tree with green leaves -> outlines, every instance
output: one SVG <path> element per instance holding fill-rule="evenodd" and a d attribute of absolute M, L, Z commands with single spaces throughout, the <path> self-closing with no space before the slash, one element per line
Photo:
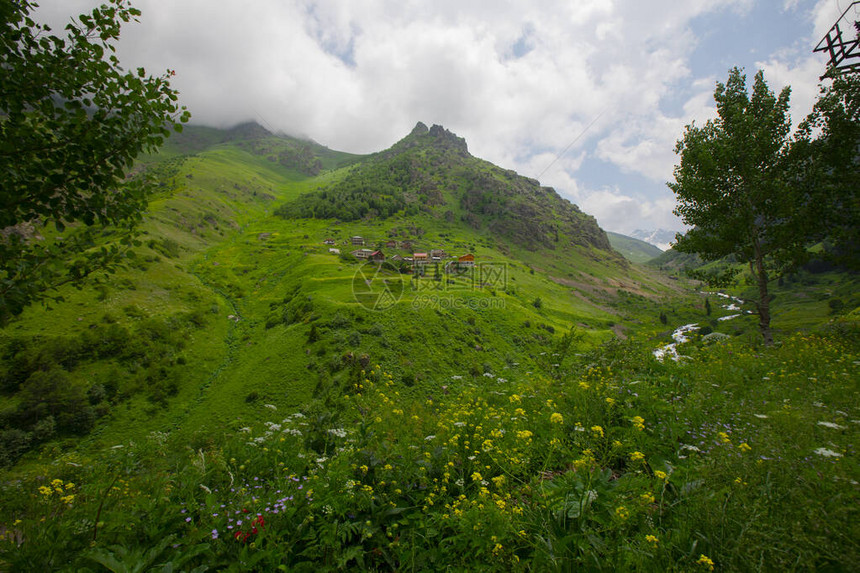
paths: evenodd
<path fill-rule="evenodd" d="M 810 219 L 816 222 L 812 240 L 824 242 L 827 255 L 838 263 L 854 270 L 860 270 L 860 173 L 860 74 L 834 74 L 829 84 L 820 86 L 820 94 L 811 114 L 800 124 L 796 138 L 792 146 L 792 175 L 810 212 Z"/>
<path fill-rule="evenodd" d="M 129 177 L 136 157 L 143 152 L 154 152 L 174 128 L 178 131 L 189 116 L 169 82 L 172 71 L 153 77 L 142 68 L 124 72 L 115 53 L 121 25 L 137 18 L 140 13 L 125 0 L 114 0 L 72 20 L 61 35 L 52 35 L 49 27 L 35 22 L 30 16 L 36 5 L 24 0 L 14 0 L 0 4 L 0 218 L 0 326 L 34 301 L 60 298 L 55 293 L 60 284 L 79 284 L 95 271 L 112 270 L 128 254 L 135 226 L 147 204 L 149 186 L 144 177 Z"/>
<path fill-rule="evenodd" d="M 699 254 L 704 260 L 713 261 L 732 255 L 737 262 L 747 263 L 758 290 L 757 305 L 760 330 L 766 344 L 772 345 L 769 282 L 805 259 L 810 223 L 796 196 L 797 187 L 791 184 L 786 164 L 791 142 L 791 121 L 788 113 L 790 89 L 786 86 L 777 97 L 768 87 L 761 71 L 756 74 L 750 95 L 743 70 L 733 68 L 726 84 L 718 83 L 714 94 L 718 116 L 701 127 L 690 124 L 675 149 L 681 160 L 674 170 L 674 182 L 667 183 L 676 196 L 678 203 L 674 211 L 691 228 L 686 234 L 677 236 L 675 250 Z M 737 272 L 729 267 L 720 273 L 700 277 L 715 285 L 726 284 Z"/>

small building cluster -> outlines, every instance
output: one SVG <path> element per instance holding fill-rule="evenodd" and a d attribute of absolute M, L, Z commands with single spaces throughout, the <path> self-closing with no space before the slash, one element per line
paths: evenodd
<path fill-rule="evenodd" d="M 471 253 L 456 257 L 452 257 L 442 249 L 432 249 L 428 252 L 413 252 L 412 256 L 403 256 L 396 254 L 387 259 L 385 254 L 379 249 L 360 248 L 350 252 L 353 256 L 359 259 L 377 262 L 383 262 L 387 260 L 394 263 L 403 263 L 410 264 L 416 272 L 427 265 L 441 263 L 447 260 L 444 267 L 446 273 L 450 273 L 475 267 L 475 257 Z M 406 241 L 388 240 L 385 244 L 386 248 L 408 250 L 412 249 L 413 243 Z M 353 236 L 345 243 L 354 246 L 363 247 L 367 244 L 367 240 L 361 236 Z M 335 239 L 327 238 L 322 242 L 326 245 L 332 246 L 336 244 Z M 329 252 L 333 254 L 340 254 L 340 250 L 336 248 L 329 248 Z"/>

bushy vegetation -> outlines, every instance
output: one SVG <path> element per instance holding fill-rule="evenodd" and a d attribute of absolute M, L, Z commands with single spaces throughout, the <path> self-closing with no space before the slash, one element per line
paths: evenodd
<path fill-rule="evenodd" d="M 304 218 L 337 219 L 348 221 L 354 221 L 366 218 L 387 218 L 404 209 L 407 205 L 404 194 L 408 191 L 412 181 L 407 158 L 387 164 L 374 164 L 339 182 L 324 190 L 305 194 L 279 207 L 276 214 L 286 218 Z"/>
<path fill-rule="evenodd" d="M 681 363 L 655 361 L 647 344 L 615 341 L 584 355 L 560 378 L 518 371 L 505 379 L 488 373 L 473 381 L 457 377 L 431 391 L 411 392 L 373 363 L 353 368 L 351 386 L 325 405 L 315 400 L 289 416 L 269 405 L 268 421 L 184 440 L 160 432 L 85 459 L 72 452 L 24 480 L 4 484 L 5 511 L 0 556 L 12 568 L 119 570 L 157 567 L 245 570 L 430 570 L 448 567 L 467 570 L 623 570 L 670 571 L 827 569 L 854 570 L 859 564 L 856 485 L 857 387 L 852 373 L 858 359 L 856 326 L 847 325 L 839 331 L 795 336 L 776 348 L 750 348 L 739 342 L 708 346 Z"/>
<path fill-rule="evenodd" d="M 0 391 L 6 396 L 14 396 L 16 405 L 0 412 L 0 466 L 10 465 L 29 450 L 58 437 L 86 434 L 92 430 L 97 419 L 108 414 L 121 403 L 141 393 L 151 404 L 166 408 L 168 399 L 178 394 L 182 380 L 188 336 L 192 331 L 206 327 L 210 319 L 203 310 L 171 316 L 167 319 L 148 317 L 138 307 L 128 306 L 126 313 L 137 320 L 129 326 L 118 323 L 116 317 L 108 315 L 77 336 L 33 337 L 0 337 Z"/>

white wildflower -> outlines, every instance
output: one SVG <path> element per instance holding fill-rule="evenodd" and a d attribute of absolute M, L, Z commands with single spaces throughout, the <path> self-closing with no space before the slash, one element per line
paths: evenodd
<path fill-rule="evenodd" d="M 816 425 L 822 426 L 833 429 L 846 429 L 846 427 L 835 423 L 824 421 L 819 421 Z"/>
<path fill-rule="evenodd" d="M 814 453 L 826 457 L 842 457 L 842 454 L 831 450 L 826 448 L 821 447 L 815 450 L 814 449 Z"/>

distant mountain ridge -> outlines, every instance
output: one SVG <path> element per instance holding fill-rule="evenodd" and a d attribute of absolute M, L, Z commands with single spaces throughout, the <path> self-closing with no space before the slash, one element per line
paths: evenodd
<path fill-rule="evenodd" d="M 620 253 L 626 258 L 632 262 L 640 264 L 645 263 L 663 254 L 662 250 L 656 246 L 639 239 L 634 238 L 621 234 L 607 231 L 608 238 L 614 249 Z"/>
<path fill-rule="evenodd" d="M 645 242 L 655 246 L 664 251 L 668 250 L 675 239 L 675 231 L 666 230 L 661 228 L 662 229 L 650 230 L 646 230 L 638 229 L 628 234 L 631 237 Z"/>
<path fill-rule="evenodd" d="M 460 221 L 477 230 L 484 230 L 527 250 L 577 248 L 591 249 L 623 266 L 627 264 L 626 260 L 614 251 L 606 234 L 593 218 L 562 197 L 553 188 L 541 186 L 539 182 L 472 156 L 464 139 L 439 125 L 427 126 L 419 121 L 408 135 L 387 149 L 371 155 L 354 166 L 346 176 L 314 192 L 307 193 L 279 208 L 278 215 L 289 218 L 334 218 L 346 221 L 386 218 L 398 215 L 413 216 L 422 213 L 451 222 Z"/>

